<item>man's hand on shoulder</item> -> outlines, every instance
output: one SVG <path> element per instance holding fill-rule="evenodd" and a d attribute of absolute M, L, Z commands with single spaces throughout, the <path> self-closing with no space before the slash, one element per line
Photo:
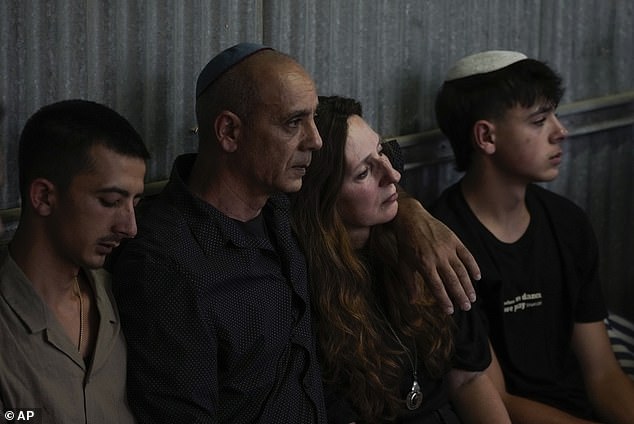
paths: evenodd
<path fill-rule="evenodd" d="M 480 280 L 480 270 L 475 260 L 469 251 L 453 232 L 445 225 L 434 217 L 416 200 L 401 190 L 399 194 L 399 211 L 396 218 L 393 222 L 399 245 L 399 254 L 411 268 L 419 272 L 442 306 L 449 313 L 453 313 L 455 303 L 460 309 L 467 310 L 471 309 L 471 303 L 475 301 L 475 292 L 471 279 Z M 412 296 L 417 296 L 416 286 L 411 292 Z"/>

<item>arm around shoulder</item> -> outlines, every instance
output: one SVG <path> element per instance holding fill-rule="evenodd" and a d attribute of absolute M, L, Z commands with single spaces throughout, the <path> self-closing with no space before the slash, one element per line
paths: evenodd
<path fill-rule="evenodd" d="M 475 301 L 475 292 L 470 278 L 480 279 L 480 271 L 475 260 L 469 251 L 453 232 L 445 225 L 434 217 L 415 199 L 402 190 L 399 190 L 399 207 L 397 216 L 393 223 L 399 243 L 399 253 L 411 267 L 421 273 L 425 281 L 446 310 L 453 312 L 453 305 L 449 297 L 462 309 L 468 310 L 472 301 Z"/>

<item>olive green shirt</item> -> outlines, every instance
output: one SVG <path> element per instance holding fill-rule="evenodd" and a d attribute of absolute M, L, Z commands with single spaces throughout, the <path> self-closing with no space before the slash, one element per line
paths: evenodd
<path fill-rule="evenodd" d="M 75 346 L 68 337 L 52 313 L 38 295 L 30 282 L 5 249 L 0 252 L 0 415 L 17 408 L 34 409 L 43 424 L 126 424 L 135 422 L 127 405 L 125 389 L 126 371 L 126 346 L 120 327 L 119 317 L 111 291 L 109 274 L 104 270 L 94 271 L 84 270 L 91 283 L 99 316 L 98 336 L 93 355 L 88 367 Z"/>

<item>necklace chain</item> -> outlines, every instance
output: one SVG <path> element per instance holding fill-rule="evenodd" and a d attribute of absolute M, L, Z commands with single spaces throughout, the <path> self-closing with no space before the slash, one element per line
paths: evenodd
<path fill-rule="evenodd" d="M 75 296 L 79 299 L 79 316 L 80 320 L 79 331 L 79 336 L 77 348 L 81 353 L 81 348 L 83 340 L 84 319 L 83 316 L 83 298 L 79 284 L 78 276 L 76 274 L 73 278 L 74 284 L 74 292 Z"/>
<path fill-rule="evenodd" d="M 417 347 L 415 339 L 414 342 L 414 359 L 410 356 L 410 351 L 401 340 L 396 332 L 389 322 L 380 308 L 377 308 L 384 321 L 391 332 L 395 339 L 404 351 L 412 367 L 413 375 L 413 381 L 412 386 L 406 397 L 406 405 L 409 410 L 415 410 L 419 408 L 422 403 L 423 395 L 418 382 L 417 371 L 418 360 L 417 355 Z"/>
<path fill-rule="evenodd" d="M 410 353 L 410 349 L 407 348 L 398 336 L 396 332 L 381 310 L 379 308 L 379 311 L 387 326 L 391 332 L 395 339 L 404 351 L 409 361 L 413 371 L 414 380 L 418 379 L 417 378 L 417 349 L 415 341 L 414 343 L 414 359 L 413 361 Z"/>

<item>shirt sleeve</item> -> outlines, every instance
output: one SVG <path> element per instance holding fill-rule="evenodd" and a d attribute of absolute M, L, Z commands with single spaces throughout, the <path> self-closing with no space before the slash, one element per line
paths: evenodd
<path fill-rule="evenodd" d="M 582 225 L 577 226 L 582 230 L 577 233 L 581 238 L 574 246 L 584 246 L 576 251 L 575 268 L 577 275 L 579 287 L 578 296 L 574 313 L 574 318 L 576 322 L 593 322 L 600 321 L 607 317 L 607 309 L 605 305 L 599 274 L 599 260 L 598 243 L 595 234 L 589 221 L 584 214 Z"/>
<path fill-rule="evenodd" d="M 490 365 L 491 358 L 486 327 L 482 320 L 482 315 L 479 310 L 479 300 L 473 304 L 470 311 L 457 310 L 453 316 L 456 327 L 455 338 L 454 336 L 455 350 L 452 366 L 455 368 L 467 371 L 483 371 Z"/>
<path fill-rule="evenodd" d="M 132 254 L 118 260 L 113 267 L 113 288 L 120 311 L 122 325 L 128 346 L 128 398 L 130 406 L 139 424 L 176 424 L 209 423 L 216 422 L 216 406 L 218 397 L 217 370 L 217 346 L 215 334 L 204 321 L 194 295 L 192 285 L 173 267 L 155 260 L 149 261 L 142 255 Z"/>
<path fill-rule="evenodd" d="M 391 139 L 389 140 L 385 140 L 382 144 L 383 151 L 390 161 L 393 167 L 397 171 L 402 174 L 404 173 L 404 160 L 402 151 L 398 142 L 396 139 Z"/>

